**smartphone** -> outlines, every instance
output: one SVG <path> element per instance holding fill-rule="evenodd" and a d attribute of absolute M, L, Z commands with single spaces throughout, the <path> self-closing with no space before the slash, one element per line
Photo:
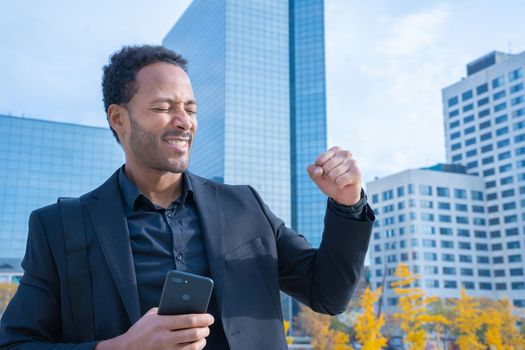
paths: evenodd
<path fill-rule="evenodd" d="M 214 284 L 213 280 L 207 277 L 175 270 L 172 270 L 167 273 L 159 305 L 158 315 L 174 315 L 198 313 L 206 313 Z"/>

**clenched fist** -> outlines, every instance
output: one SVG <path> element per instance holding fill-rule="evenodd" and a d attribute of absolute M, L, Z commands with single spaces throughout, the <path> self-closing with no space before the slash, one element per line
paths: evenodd
<path fill-rule="evenodd" d="M 340 204 L 349 206 L 355 204 L 360 200 L 361 192 L 361 174 L 356 164 L 356 162 L 352 157 L 352 153 L 339 147 L 335 146 L 318 156 L 314 164 L 309 165 L 307 169 L 309 176 L 322 192 Z"/>

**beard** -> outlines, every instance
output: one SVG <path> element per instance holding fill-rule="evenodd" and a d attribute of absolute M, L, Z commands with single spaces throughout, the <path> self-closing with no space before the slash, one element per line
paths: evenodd
<path fill-rule="evenodd" d="M 152 169 L 164 172 L 181 173 L 187 170 L 189 163 L 189 156 L 193 139 L 193 133 L 187 131 L 173 130 L 167 132 L 160 137 L 148 131 L 141 127 L 129 110 L 128 111 L 131 129 L 129 144 L 131 150 L 138 161 Z M 184 137 L 188 138 L 188 152 L 180 152 L 178 156 L 170 155 L 166 154 L 166 151 L 162 144 L 165 137 Z"/>

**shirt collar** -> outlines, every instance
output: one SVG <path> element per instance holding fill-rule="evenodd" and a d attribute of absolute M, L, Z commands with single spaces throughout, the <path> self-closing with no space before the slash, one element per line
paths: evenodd
<path fill-rule="evenodd" d="M 154 205 L 145 195 L 140 192 L 127 176 L 124 171 L 125 165 L 123 165 L 119 170 L 118 179 L 120 192 L 123 198 L 127 214 L 136 210 L 139 201 L 146 201 L 153 208 L 158 208 L 158 206 Z M 185 204 L 187 200 L 193 199 L 193 188 L 187 172 L 182 172 L 182 195 L 175 201 L 179 201 Z"/>

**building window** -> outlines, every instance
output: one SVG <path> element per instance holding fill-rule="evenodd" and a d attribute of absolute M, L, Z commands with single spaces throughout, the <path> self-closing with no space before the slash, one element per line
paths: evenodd
<path fill-rule="evenodd" d="M 494 94 L 493 96 L 493 100 L 497 100 L 506 96 L 506 91 L 504 90 L 500 91 L 499 92 Z"/>
<path fill-rule="evenodd" d="M 473 276 L 473 269 L 469 268 L 461 268 L 460 270 L 460 274 L 463 276 Z"/>
<path fill-rule="evenodd" d="M 485 211 L 484 207 L 482 206 L 473 205 L 472 207 L 472 211 L 476 213 L 484 213 Z"/>
<path fill-rule="evenodd" d="M 522 95 L 520 96 L 519 96 L 515 98 L 511 99 L 511 105 L 514 106 L 523 102 L 524 100 L 524 96 Z"/>
<path fill-rule="evenodd" d="M 525 283 L 523 282 L 512 282 L 511 284 L 511 288 L 514 290 L 524 290 L 525 288 Z"/>
<path fill-rule="evenodd" d="M 438 202 L 438 209 L 446 210 L 450 210 L 450 203 L 442 202 Z"/>
<path fill-rule="evenodd" d="M 439 281 L 437 280 L 429 279 L 431 280 L 427 279 L 425 281 L 425 286 L 429 288 L 439 288 Z"/>
<path fill-rule="evenodd" d="M 456 96 L 454 97 L 453 97 L 449 99 L 448 100 L 448 107 L 451 107 L 458 104 L 458 97 Z"/>
<path fill-rule="evenodd" d="M 496 283 L 495 286 L 496 286 L 496 290 L 506 290 L 507 288 L 507 287 L 506 283 Z"/>
<path fill-rule="evenodd" d="M 515 236 L 519 234 L 519 232 L 518 228 L 510 228 L 505 230 L 505 233 L 507 237 L 510 236 Z M 511 204 L 515 204 L 513 203 L 508 203 Z"/>
<path fill-rule="evenodd" d="M 503 257 L 499 256 L 497 257 L 493 257 L 493 264 L 502 264 L 503 262 Z"/>
<path fill-rule="evenodd" d="M 518 254 L 514 255 L 509 255 L 508 258 L 509 263 L 517 263 L 522 262 L 522 255 Z"/>
<path fill-rule="evenodd" d="M 465 281 L 463 282 L 462 283 L 463 287 L 468 290 L 473 290 L 475 289 L 474 282 Z"/>
<path fill-rule="evenodd" d="M 471 245 L 470 242 L 459 242 L 458 245 L 459 249 L 465 250 L 469 250 L 471 249 Z"/>
<path fill-rule="evenodd" d="M 491 176 L 495 174 L 495 169 L 493 168 L 489 168 L 491 169 L 487 169 L 483 171 L 483 176 L 486 177 Z"/>
<path fill-rule="evenodd" d="M 469 146 L 472 145 L 476 143 L 476 138 L 474 138 L 476 137 L 465 140 L 465 146 Z"/>
<path fill-rule="evenodd" d="M 457 232 L 457 236 L 460 237 L 470 237 L 470 231 L 467 229 L 458 229 Z"/>
<path fill-rule="evenodd" d="M 484 84 L 483 84 L 477 87 L 476 90 L 477 95 L 483 94 L 484 93 L 488 91 L 488 84 L 486 83 Z M 510 77 L 510 73 L 509 76 Z M 510 78 L 508 79 L 510 80 Z"/>
<path fill-rule="evenodd" d="M 512 242 L 507 242 L 507 249 L 520 249 L 520 242 L 518 241 L 510 241 Z"/>
<path fill-rule="evenodd" d="M 507 107 L 507 106 L 506 102 L 501 102 L 503 103 L 500 103 L 494 106 L 494 112 L 497 113 L 506 109 Z"/>
<path fill-rule="evenodd" d="M 488 244 L 482 243 L 476 243 L 475 246 L 477 251 L 488 251 Z"/>
<path fill-rule="evenodd" d="M 469 221 L 468 217 L 458 216 L 456 216 L 456 223 L 461 224 L 468 224 L 469 222 Z"/>
<path fill-rule="evenodd" d="M 490 257 L 484 256 L 478 256 L 477 259 L 477 263 L 482 264 L 488 264 L 490 263 L 489 258 Z"/>
<path fill-rule="evenodd" d="M 453 254 L 449 254 L 443 253 L 442 256 L 442 261 L 450 262 L 454 262 L 455 260 L 455 258 Z"/>
<path fill-rule="evenodd" d="M 510 93 L 512 94 L 523 90 L 523 83 L 519 83 L 519 84 L 514 85 L 510 87 Z"/>
<path fill-rule="evenodd" d="M 489 115 L 490 115 L 490 109 L 486 109 L 484 110 L 483 110 L 478 113 L 478 117 L 481 118 L 485 117 Z"/>
<path fill-rule="evenodd" d="M 447 288 L 452 289 L 456 289 L 457 287 L 457 282 L 455 281 L 449 281 L 445 280 L 444 283 L 444 287 Z"/>
<path fill-rule="evenodd" d="M 479 269 L 478 272 L 478 276 L 483 277 L 491 277 L 491 274 L 489 269 Z"/>
<path fill-rule="evenodd" d="M 476 230 L 475 233 L 475 237 L 478 238 L 487 238 L 487 233 L 486 231 L 482 231 Z"/>
<path fill-rule="evenodd" d="M 499 124 L 508 120 L 508 116 L 505 114 L 500 116 L 499 116 L 495 118 L 495 123 L 498 124 Z"/>
<path fill-rule="evenodd" d="M 472 256 L 466 255 L 459 255 L 459 261 L 461 262 L 468 263 L 472 263 Z"/>
<path fill-rule="evenodd" d="M 511 82 L 520 78 L 523 76 L 523 72 L 521 68 L 516 69 L 508 73 L 509 78 L 509 82 Z"/>
<path fill-rule="evenodd" d="M 436 261 L 437 259 L 437 255 L 436 253 L 424 252 L 423 255 L 423 259 L 426 261 Z"/>
<path fill-rule="evenodd" d="M 494 276 L 497 277 L 505 277 L 506 273 L 505 275 L 505 270 L 501 269 L 499 269 L 494 271 Z"/>
<path fill-rule="evenodd" d="M 513 268 L 511 269 L 510 270 L 510 276 L 523 276 L 524 274 L 523 269 L 521 268 Z"/>
<path fill-rule="evenodd" d="M 465 101 L 471 99 L 473 96 L 472 90 L 468 90 L 470 91 L 466 91 L 462 93 L 462 101 Z"/>
<path fill-rule="evenodd" d="M 474 156 L 477 154 L 477 149 L 474 149 L 467 151 L 465 155 L 466 155 L 467 158 Z"/>
<path fill-rule="evenodd" d="M 479 285 L 479 289 L 482 290 L 492 290 L 492 284 L 490 283 L 484 282 L 480 282 Z"/>
<path fill-rule="evenodd" d="M 488 120 L 482 123 L 480 123 L 479 128 L 481 130 L 487 128 L 491 126 L 491 122 L 492 121 Z"/>
<path fill-rule="evenodd" d="M 440 227 L 439 229 L 440 235 L 451 236 L 453 235 L 453 232 L 451 228 Z"/>
<path fill-rule="evenodd" d="M 497 142 L 497 148 L 502 148 L 507 146 L 510 145 L 510 140 L 508 139 L 504 139 Z"/>
<path fill-rule="evenodd" d="M 521 308 L 525 308 L 525 299 L 514 299 L 513 301 L 513 305 L 516 307 Z"/>
<path fill-rule="evenodd" d="M 446 275 L 456 275 L 456 269 L 453 267 L 443 267 L 442 270 L 443 270 L 443 274 Z"/>
<path fill-rule="evenodd" d="M 478 107 L 481 106 L 485 105 L 489 103 L 489 98 L 487 97 L 484 98 L 479 100 L 478 101 L 477 103 Z"/>
<path fill-rule="evenodd" d="M 473 110 L 474 106 L 471 102 L 470 104 L 468 104 L 464 106 L 463 106 L 462 110 L 463 112 L 467 112 Z"/>
<path fill-rule="evenodd" d="M 455 117 L 459 115 L 459 110 L 452 110 L 454 111 L 450 111 L 449 114 L 449 118 L 451 118 Z"/>
<path fill-rule="evenodd" d="M 444 248 L 450 248 L 450 249 L 454 248 L 454 242 L 452 241 L 444 240 L 442 241 L 441 242 L 441 247 Z"/>
<path fill-rule="evenodd" d="M 496 130 L 496 136 L 500 136 L 508 133 L 509 129 L 508 127 L 503 127 Z"/>
<path fill-rule="evenodd" d="M 494 89 L 503 86 L 505 82 L 504 75 L 502 75 L 492 80 L 492 88 Z M 456 98 L 457 100 L 457 97 Z"/>
<path fill-rule="evenodd" d="M 382 192 L 382 199 L 383 201 L 393 199 L 393 190 L 389 190 Z"/>

